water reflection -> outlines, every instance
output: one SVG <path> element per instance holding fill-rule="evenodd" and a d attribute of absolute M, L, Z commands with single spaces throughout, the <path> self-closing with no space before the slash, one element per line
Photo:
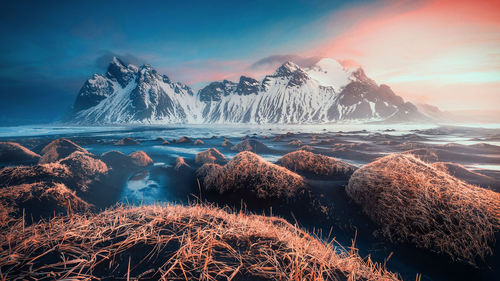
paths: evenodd
<path fill-rule="evenodd" d="M 145 170 L 137 173 L 131 176 L 127 181 L 122 193 L 121 200 L 123 202 L 127 202 L 131 204 L 151 204 L 162 201 L 167 201 L 166 195 L 163 191 L 162 185 L 160 179 L 156 179 L 152 177 L 150 171 Z"/>

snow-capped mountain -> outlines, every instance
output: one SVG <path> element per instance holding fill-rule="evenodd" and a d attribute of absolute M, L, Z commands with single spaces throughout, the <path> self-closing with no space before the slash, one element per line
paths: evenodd
<path fill-rule="evenodd" d="M 420 121 L 428 119 L 413 104 L 406 102 L 385 85 L 378 85 L 366 76 L 361 67 L 345 69 L 338 61 L 331 59 L 323 59 L 311 67 L 303 69 L 292 62 L 286 62 L 272 74 L 264 77 L 261 81 L 242 75 L 238 83 L 230 81 L 213 82 L 194 94 L 188 86 L 170 81 L 169 77 L 159 74 L 148 65 L 138 67 L 131 65 L 126 66 L 119 59 L 114 58 L 104 76 L 96 74 L 84 84 L 75 102 L 72 121 L 78 123 L 95 123 L 99 124 L 112 123 L 318 123 L 351 120 L 374 121 Z"/>
<path fill-rule="evenodd" d="M 201 115 L 199 110 L 202 105 L 189 87 L 180 83 L 172 82 L 166 75 L 161 75 L 149 65 L 138 67 L 131 65 L 126 66 L 118 58 L 113 58 L 105 75 L 94 74 L 93 78 L 87 80 L 80 91 L 73 107 L 72 121 L 78 123 L 95 123 L 99 124 L 120 123 L 153 123 L 159 121 L 174 123 L 200 122 Z"/>

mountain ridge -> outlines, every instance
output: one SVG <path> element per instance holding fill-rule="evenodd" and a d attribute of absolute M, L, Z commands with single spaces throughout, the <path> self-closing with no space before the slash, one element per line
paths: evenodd
<path fill-rule="evenodd" d="M 84 83 L 77 96 L 71 116 L 66 120 L 70 123 L 83 124 L 120 124 L 129 123 L 152 124 L 177 123 L 253 123 L 257 124 L 274 123 L 284 124 L 293 123 L 326 123 L 344 121 L 381 121 L 396 122 L 429 121 L 433 119 L 419 111 L 417 107 L 394 93 L 389 86 L 383 84 L 379 85 L 367 76 L 361 67 L 345 68 L 336 60 L 327 58 L 322 59 L 312 66 L 303 68 L 290 61 L 285 62 L 272 73 L 259 80 L 242 75 L 238 82 L 225 80 L 212 82 L 195 93 L 190 87 L 179 82 L 173 82 L 165 75 L 160 74 L 148 64 L 139 67 L 122 62 L 119 58 L 114 57 L 110 63 L 105 74 L 95 74 Z"/>

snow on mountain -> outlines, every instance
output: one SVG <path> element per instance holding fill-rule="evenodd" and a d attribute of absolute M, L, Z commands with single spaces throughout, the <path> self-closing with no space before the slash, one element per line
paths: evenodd
<path fill-rule="evenodd" d="M 374 121 L 420 121 L 428 119 L 412 104 L 405 102 L 386 85 L 378 85 L 366 76 L 361 67 L 345 69 L 334 59 L 323 59 L 311 67 L 303 69 L 292 62 L 286 62 L 272 74 L 265 77 L 260 81 L 243 75 L 238 82 L 227 81 L 213 82 L 194 94 L 190 88 L 180 83 L 174 83 L 166 76 L 158 74 L 149 64 L 138 67 L 131 65 L 125 66 L 119 59 L 114 58 L 104 76 L 96 74 L 84 84 L 75 102 L 72 122 L 105 124 L 114 123 L 294 123 L 318 123 L 351 120 Z"/>
<path fill-rule="evenodd" d="M 121 123 L 177 123 L 200 122 L 201 113 L 199 110 L 202 104 L 195 96 L 190 88 L 180 83 L 172 82 L 167 76 L 158 74 L 151 66 L 145 65 L 138 67 L 131 65 L 126 66 L 118 58 L 113 58 L 104 77 L 95 73 L 93 78 L 86 81 L 79 93 L 73 108 L 72 122 L 81 123 L 96 123 L 100 124 Z"/>
<path fill-rule="evenodd" d="M 309 67 L 306 71 L 311 78 L 317 80 L 321 86 L 332 87 L 337 91 L 344 87 L 352 81 L 352 73 L 359 68 L 346 69 L 336 60 L 329 58 L 323 58 L 313 66 Z"/>

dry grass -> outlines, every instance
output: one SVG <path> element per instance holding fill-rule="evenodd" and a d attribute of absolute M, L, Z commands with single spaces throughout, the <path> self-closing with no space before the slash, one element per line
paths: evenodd
<path fill-rule="evenodd" d="M 237 154 L 233 159 L 223 166 L 215 164 L 205 164 L 197 171 L 197 175 L 203 178 L 203 184 L 206 189 L 211 190 L 215 190 L 222 194 L 226 192 L 238 192 L 238 190 L 247 191 L 253 194 L 258 198 L 292 198 L 304 192 L 306 184 L 303 178 L 285 168 L 266 161 L 259 156 L 251 152 L 245 151 Z"/>
<path fill-rule="evenodd" d="M 68 156 L 75 151 L 79 151 L 88 154 L 89 152 L 71 141 L 63 138 L 55 140 L 51 142 L 46 146 L 42 150 L 42 156 L 40 159 L 39 163 L 43 164 L 44 163 L 48 163 L 55 162 Z"/>
<path fill-rule="evenodd" d="M 230 148 L 233 151 L 241 152 L 244 151 L 250 151 L 256 153 L 266 153 L 271 151 L 271 149 L 261 142 L 257 140 L 251 139 L 246 139 L 242 141 L 235 145 Z"/>
<path fill-rule="evenodd" d="M 500 194 L 495 192 L 468 184 L 408 154 L 394 154 L 382 158 L 359 169 L 353 174 L 346 189 L 347 194 L 361 205 L 365 213 L 381 226 L 383 235 L 393 241 L 408 241 L 418 247 L 439 253 L 448 255 L 454 260 L 464 261 L 473 264 L 489 255 L 493 254 L 492 246 L 495 239 L 495 234 L 500 228 Z"/>
<path fill-rule="evenodd" d="M 13 223 L 14 219 L 23 216 L 23 215 L 30 219 L 34 217 L 38 218 L 52 215 L 54 213 L 63 213 L 71 210 L 76 211 L 80 211 L 89 209 L 90 205 L 76 196 L 75 192 L 67 188 L 64 184 L 58 183 L 44 183 L 41 182 L 37 183 L 24 184 L 0 188 L 0 231 L 1 228 Z"/>
<path fill-rule="evenodd" d="M 59 163 L 49 163 L 47 164 L 40 164 L 33 166 L 28 166 L 6 167 L 0 170 L 0 187 L 11 186 L 18 185 L 26 183 L 32 183 L 44 181 L 57 181 L 61 182 L 67 179 L 72 177 L 72 174 L 68 167 Z"/>
<path fill-rule="evenodd" d="M 223 165 L 227 163 L 227 160 L 224 155 L 214 148 L 210 148 L 197 154 L 196 153 L 195 162 L 195 163 L 199 164 L 212 163 Z"/>
<path fill-rule="evenodd" d="M 426 148 L 417 148 L 419 149 L 414 149 L 402 152 L 405 154 L 413 155 L 423 161 L 428 162 L 434 162 L 439 161 L 439 158 L 437 154 L 433 150 Z"/>
<path fill-rule="evenodd" d="M 288 145 L 295 146 L 299 147 L 303 145 L 303 142 L 302 141 L 297 139 L 295 139 L 291 140 L 289 143 L 288 141 Z"/>
<path fill-rule="evenodd" d="M 190 165 L 186 163 L 183 157 L 177 157 L 176 160 L 176 164 L 174 168 L 177 171 L 182 172 L 186 171 L 190 171 L 192 172 L 193 170 Z"/>
<path fill-rule="evenodd" d="M 139 167 L 146 167 L 154 164 L 153 160 L 144 152 L 142 151 L 137 151 L 132 153 L 128 156 L 131 158 L 133 164 Z"/>
<path fill-rule="evenodd" d="M 339 176 L 348 177 L 357 169 L 354 166 L 331 157 L 326 156 L 306 151 L 300 150 L 299 151 L 291 152 L 278 159 L 277 164 L 295 172 L 302 173 L 309 173 L 322 176 Z"/>
<path fill-rule="evenodd" d="M 305 145 L 301 146 L 298 150 L 308 151 L 310 152 L 314 151 L 314 148 L 312 146 L 308 145 Z"/>
<path fill-rule="evenodd" d="M 90 155 L 77 151 L 67 157 L 63 159 L 61 159 L 58 163 L 66 166 L 71 172 L 77 183 L 79 183 L 83 188 L 84 192 L 86 188 L 86 185 L 100 176 L 108 173 L 108 168 L 106 164 L 102 161 L 89 156 Z"/>
<path fill-rule="evenodd" d="M 233 145 L 233 143 L 228 139 L 224 139 L 223 143 L 222 141 L 222 146 L 225 147 L 232 147 Z"/>
<path fill-rule="evenodd" d="M 44 182 L 50 185 L 57 183 L 62 183 L 74 190 L 84 192 L 88 190 L 88 185 L 92 182 L 97 180 L 108 173 L 108 168 L 106 164 L 100 160 L 92 157 L 88 154 L 77 151 L 55 163 L 40 164 L 32 166 L 21 166 L 4 168 L 0 170 L 0 186 L 13 186 L 23 184 L 28 184 Z"/>
<path fill-rule="evenodd" d="M 62 280 L 207 280 L 398 280 L 397 276 L 369 260 L 363 260 L 353 248 L 348 252 L 334 242 L 327 244 L 279 218 L 233 213 L 211 207 L 174 205 L 164 206 L 117 207 L 98 214 L 78 214 L 54 218 L 46 222 L 26 227 L 19 223 L 0 235 L 0 272 L 3 280 L 17 279 L 30 280 L 47 278 Z"/>
<path fill-rule="evenodd" d="M 116 146 L 129 146 L 138 145 L 141 143 L 133 138 L 127 137 L 125 138 L 124 138 L 115 143 Z"/>
<path fill-rule="evenodd" d="M 468 178 L 475 179 L 473 178 L 483 179 L 493 181 L 495 180 L 493 178 L 474 171 L 468 169 L 462 165 L 456 163 L 448 162 L 435 162 L 430 165 L 437 169 L 447 173 L 458 178 Z"/>
<path fill-rule="evenodd" d="M 192 139 L 188 138 L 190 137 L 184 136 L 176 140 L 173 141 L 176 143 L 191 143 L 192 141 Z"/>
<path fill-rule="evenodd" d="M 41 156 L 23 146 L 17 143 L 7 142 L 0 142 L 0 162 L 6 163 L 7 162 L 26 162 L 30 161 L 37 162 Z"/>

